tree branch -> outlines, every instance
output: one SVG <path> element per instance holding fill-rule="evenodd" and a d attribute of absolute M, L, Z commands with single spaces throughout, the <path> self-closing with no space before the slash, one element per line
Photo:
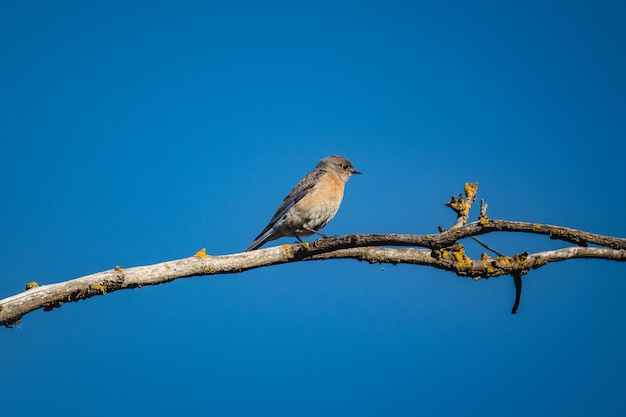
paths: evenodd
<path fill-rule="evenodd" d="M 474 194 L 454 201 L 464 201 L 456 209 L 458 216 L 454 227 L 437 234 L 416 235 L 406 234 L 358 234 L 324 238 L 311 242 L 298 243 L 236 254 L 210 257 L 203 249 L 191 257 L 152 265 L 127 268 L 120 267 L 64 282 L 40 286 L 36 283 L 28 283 L 26 291 L 0 300 L 0 325 L 11 327 L 27 313 L 42 308 L 47 312 L 67 302 L 72 302 L 121 290 L 166 283 L 177 279 L 199 276 L 238 273 L 251 269 L 292 262 L 337 259 L 354 259 L 371 263 L 408 264 L 430 266 L 476 280 L 504 275 L 521 276 L 548 263 L 577 258 L 593 258 L 617 261 L 626 261 L 626 239 L 601 235 L 559 226 L 489 219 L 486 215 L 486 204 L 481 204 L 481 214 L 478 221 L 466 224 L 469 205 L 475 198 L 476 186 L 472 185 L 468 190 Z M 546 235 L 553 239 L 578 245 L 555 250 L 533 253 L 524 252 L 508 256 L 495 252 L 499 256 L 491 257 L 484 253 L 480 259 L 469 259 L 460 240 L 493 232 L 516 232 Z M 522 287 L 516 283 L 516 301 L 513 312 L 517 310 Z M 589 247 L 590 243 L 601 247 Z"/>

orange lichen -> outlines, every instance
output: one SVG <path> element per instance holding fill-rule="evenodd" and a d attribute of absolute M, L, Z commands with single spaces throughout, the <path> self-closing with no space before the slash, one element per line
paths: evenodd
<path fill-rule="evenodd" d="M 478 183 L 476 182 L 474 183 L 465 183 L 464 187 L 464 191 L 467 197 L 469 198 L 473 198 L 476 194 L 478 187 Z"/>
<path fill-rule="evenodd" d="M 206 248 L 202 248 L 194 254 L 194 258 L 195 257 L 203 259 L 209 258 L 209 256 L 206 252 Z"/>
<path fill-rule="evenodd" d="M 473 266 L 473 262 L 470 258 L 466 256 L 463 246 L 460 246 L 460 247 L 452 251 L 451 254 L 454 258 L 458 265 L 459 269 L 465 269 L 470 268 Z"/>
<path fill-rule="evenodd" d="M 91 289 L 103 295 L 106 293 L 106 289 L 105 286 L 101 285 L 90 285 Z"/>

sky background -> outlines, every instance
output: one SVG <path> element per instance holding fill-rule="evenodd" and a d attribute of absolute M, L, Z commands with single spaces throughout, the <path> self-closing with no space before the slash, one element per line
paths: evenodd
<path fill-rule="evenodd" d="M 190 256 L 204 246 L 211 255 L 242 252 L 265 226 L 288 191 L 327 154 L 346 155 L 363 174 L 349 180 L 341 210 L 324 231 L 333 235 L 353 233 L 433 233 L 454 223 L 454 213 L 441 204 L 475 180 L 493 218 L 548 223 L 626 237 L 623 187 L 626 133 L 626 5 L 623 1 L 321 2 L 7 1 L 0 2 L 0 124 L 2 189 L 0 299 L 22 291 L 27 282 L 54 283 L 113 268 L 146 265 Z M 95 416 L 134 415 L 297 416 L 463 416 L 623 416 L 626 381 L 626 265 L 601 260 L 578 260 L 549 265 L 526 275 L 519 314 L 510 315 L 515 292 L 510 276 L 476 282 L 427 267 L 376 265 L 347 260 L 283 265 L 232 275 L 186 279 L 159 286 L 118 292 L 44 312 L 33 312 L 13 329 L 0 329 L 2 415 Z M 502 234 L 483 238 L 501 252 L 536 251 L 565 246 L 542 237 Z M 482 250 L 467 242 L 469 254 L 477 258 Z"/>

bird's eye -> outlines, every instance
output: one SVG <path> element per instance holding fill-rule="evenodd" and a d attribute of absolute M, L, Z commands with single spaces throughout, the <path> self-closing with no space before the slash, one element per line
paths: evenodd
<path fill-rule="evenodd" d="M 348 165 L 347 164 L 343 164 L 342 166 L 344 170 L 347 170 L 348 169 Z"/>

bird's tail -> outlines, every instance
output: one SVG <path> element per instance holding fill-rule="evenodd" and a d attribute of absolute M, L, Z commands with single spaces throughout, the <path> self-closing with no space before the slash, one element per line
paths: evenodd
<path fill-rule="evenodd" d="M 259 248 L 268 241 L 276 239 L 276 236 L 273 235 L 273 230 L 271 227 L 270 229 L 260 234 L 251 244 L 246 250 L 246 251 L 250 251 L 255 250 Z"/>

